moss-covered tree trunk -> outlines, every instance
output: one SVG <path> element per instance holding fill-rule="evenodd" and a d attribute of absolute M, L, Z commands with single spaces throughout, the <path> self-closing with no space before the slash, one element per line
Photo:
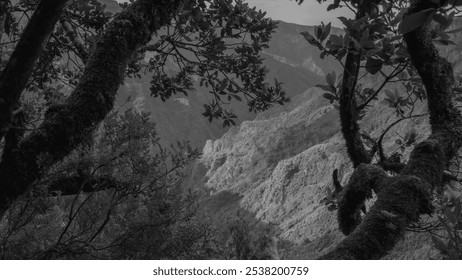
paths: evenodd
<path fill-rule="evenodd" d="M 135 51 L 141 46 L 149 42 L 154 31 L 169 23 L 182 0 L 138 0 L 114 18 L 94 47 L 89 57 L 83 74 L 76 88 L 62 105 L 49 108 L 45 115 L 45 119 L 38 129 L 22 140 L 10 158 L 0 163 L 0 216 L 11 203 L 27 190 L 29 185 L 39 178 L 48 168 L 63 158 L 84 141 L 86 137 L 105 117 L 113 107 L 118 88 L 122 84 L 127 65 Z"/>
<path fill-rule="evenodd" d="M 359 73 L 362 53 L 361 50 L 356 50 L 352 41 L 350 44 L 350 50 L 346 57 L 342 83 L 340 91 L 340 96 L 339 105 L 341 109 L 340 112 L 340 116 L 341 130 L 344 137 L 348 154 L 353 164 L 354 168 L 363 163 L 371 163 L 371 157 L 365 149 L 361 138 L 360 127 L 357 121 L 358 117 L 358 113 L 357 104 L 355 96 L 356 87 Z M 349 35 L 357 41 L 360 40 L 361 35 L 359 31 L 354 31 Z M 361 7 L 356 16 L 356 19 L 359 19 L 365 15 L 364 11 Z"/>
<path fill-rule="evenodd" d="M 61 16 L 67 4 L 68 0 L 41 0 L 28 23 L 7 64 L 0 76 L 0 142 L 8 131 L 13 118 L 13 111 L 17 108 L 20 97 L 33 71 L 36 62 L 40 56 L 57 22 Z M 5 24 L 6 14 L 0 15 L 0 19 Z M 2 6 L 7 5 L 2 2 Z"/>
<path fill-rule="evenodd" d="M 413 151 L 409 161 L 399 175 L 390 178 L 376 166 L 366 165 L 361 165 L 356 169 L 344 191 L 340 201 L 338 214 L 340 227 L 343 232 L 348 235 L 333 251 L 321 257 L 321 259 L 377 259 L 382 257 L 391 250 L 404 234 L 408 225 L 419 220 L 420 214 L 428 214 L 432 212 L 432 191 L 442 184 L 443 171 L 451 158 L 455 155 L 462 143 L 462 119 L 459 112 L 454 106 L 451 98 L 454 81 L 452 68 L 449 62 L 440 56 L 432 41 L 432 38 L 427 26 L 423 26 L 403 35 L 413 63 L 422 79 L 427 93 L 432 132 L 428 139 L 417 145 Z M 370 195 L 371 188 L 377 193 L 378 199 L 361 222 L 358 218 L 357 211 L 363 200 Z M 416 13 L 426 9 L 426 1 L 415 1 L 414 5 L 409 9 L 408 14 Z"/>

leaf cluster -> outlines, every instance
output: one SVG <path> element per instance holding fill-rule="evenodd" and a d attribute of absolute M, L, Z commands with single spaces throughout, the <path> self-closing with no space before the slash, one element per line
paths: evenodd
<path fill-rule="evenodd" d="M 203 115 L 211 121 L 215 119 L 223 119 L 225 126 L 235 124 L 236 115 L 224 108 L 234 101 L 246 101 L 250 111 L 256 112 L 268 109 L 273 103 L 282 104 L 288 100 L 279 82 L 275 81 L 274 85 L 269 85 L 265 79 L 267 70 L 263 65 L 263 59 L 260 55 L 261 51 L 268 46 L 272 33 L 277 26 L 271 19 L 265 17 L 265 13 L 250 7 L 243 1 L 200 0 L 202 1 L 188 1 L 169 26 L 158 35 L 159 39 L 145 49 L 149 52 L 150 59 L 145 68 L 154 73 L 151 82 L 151 91 L 153 96 L 159 97 L 164 101 L 176 94 L 181 93 L 187 95 L 193 88 L 200 87 L 208 89 L 212 100 L 209 104 L 204 105 L 204 111 Z"/>

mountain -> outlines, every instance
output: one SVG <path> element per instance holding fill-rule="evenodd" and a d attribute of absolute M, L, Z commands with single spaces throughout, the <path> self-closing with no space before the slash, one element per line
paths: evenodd
<path fill-rule="evenodd" d="M 186 96 L 180 95 L 174 96 L 166 102 L 151 97 L 151 92 L 149 88 L 151 76 L 148 72 L 140 78 L 127 78 L 119 91 L 116 108 L 125 106 L 137 108 L 151 113 L 151 119 L 156 123 L 159 135 L 163 144 L 168 145 L 177 141 L 189 140 L 192 146 L 202 149 L 207 139 L 219 139 L 230 128 L 223 128 L 221 120 L 216 120 L 211 123 L 202 115 L 203 105 L 208 103 L 213 99 L 207 88 L 201 87 L 196 82 L 195 89 Z M 324 60 L 319 59 L 320 51 L 309 44 L 299 33 L 303 31 L 313 32 L 313 27 L 278 22 L 279 27 L 273 35 L 268 49 L 263 52 L 264 63 L 268 69 L 267 81 L 271 83 L 276 79 L 283 84 L 288 96 L 296 102 L 296 96 L 311 87 L 324 81 L 324 75 L 334 69 L 340 69 L 340 64 L 330 57 Z M 247 105 L 242 102 L 233 101 L 228 108 L 238 116 L 237 125 L 246 120 L 256 119 L 257 114 L 248 111 Z M 114 0 L 97 0 L 104 5 L 107 11 L 115 14 L 121 11 L 119 4 Z M 290 102 L 285 106 L 276 106 L 264 113 L 268 115 L 290 110 L 293 106 Z M 333 27 L 332 32 L 342 32 Z M 13 5 L 20 0 L 12 0 Z M 173 60 L 170 64 L 174 66 Z"/>
<path fill-rule="evenodd" d="M 322 91 L 314 88 L 303 93 L 304 101 L 300 100 L 300 105 L 291 111 L 269 118 L 243 122 L 240 126 L 230 130 L 220 139 L 214 141 L 210 140 L 205 145 L 202 158 L 197 162 L 188 186 L 205 190 L 208 194 L 209 203 L 215 205 L 211 213 L 220 213 L 220 219 L 225 220 L 237 215 L 241 210 L 252 214 L 254 219 L 263 224 L 272 225 L 280 242 L 280 249 L 285 259 L 313 259 L 332 249 L 344 237 L 337 229 L 336 211 L 329 211 L 322 201 L 328 190 L 333 190 L 332 175 L 334 168 L 339 170 L 341 184 L 345 185 L 353 169 L 346 154 L 343 138 L 340 132 L 338 111 L 322 97 Z M 429 234 L 409 233 L 403 241 L 386 257 L 394 259 L 425 259 L 438 257 L 438 253 L 432 246 Z M 396 119 L 395 113 L 387 107 L 378 103 L 365 117 L 361 125 L 372 137 L 378 137 L 383 129 Z M 430 130 L 425 117 L 414 121 L 403 122 L 395 127 L 385 140 L 384 148 L 388 153 L 400 147 L 395 141 L 398 134 L 403 135 L 413 127 L 420 132 Z M 235 199 L 234 207 L 213 202 L 216 200 L 222 201 L 224 195 Z M 423 104 L 419 104 L 416 113 L 424 112 L 426 108 Z M 418 133 L 418 142 L 425 137 L 427 133 Z"/>
<path fill-rule="evenodd" d="M 139 109 L 150 112 L 152 120 L 157 124 L 157 129 L 164 144 L 174 143 L 179 140 L 189 140 L 192 145 L 201 149 L 207 139 L 218 139 L 230 128 L 223 128 L 221 121 L 216 120 L 211 123 L 202 116 L 203 106 L 211 100 L 212 96 L 207 88 L 201 87 L 196 82 L 195 90 L 189 93 L 187 97 L 182 95 L 173 96 L 169 101 L 163 102 L 159 99 L 151 97 L 149 87 L 150 75 L 146 74 L 139 79 L 135 78 L 126 80 L 119 92 L 119 105 L 124 103 L 126 99 L 130 96 L 134 106 Z M 323 60 L 319 58 L 320 51 L 307 43 L 300 33 L 307 30 L 311 32 L 314 28 L 279 22 L 279 27 L 273 35 L 270 43 L 270 47 L 263 52 L 264 63 L 269 71 L 267 78 L 267 82 L 273 82 L 275 78 L 282 83 L 289 97 L 295 97 L 307 89 L 323 81 L 325 73 L 339 68 L 340 64 L 330 58 Z M 256 119 L 257 114 L 249 112 L 246 103 L 234 101 L 229 108 L 238 116 L 237 125 L 246 120 Z M 286 106 L 276 106 L 266 114 L 282 111 L 292 107 L 290 103 Z"/>
<path fill-rule="evenodd" d="M 131 107 L 151 113 L 151 118 L 156 124 L 156 128 L 163 144 L 168 145 L 177 141 L 189 140 L 192 146 L 202 149 L 207 139 L 219 139 L 230 128 L 223 128 L 221 120 L 216 120 L 211 123 L 202 115 L 203 105 L 213 100 L 208 88 L 200 87 L 198 83 L 194 84 L 195 89 L 186 96 L 181 95 L 175 96 L 165 102 L 155 98 L 151 97 L 150 84 L 150 76 L 148 72 L 140 78 L 127 78 L 119 91 L 117 105 Z M 309 88 L 324 81 L 325 74 L 334 70 L 340 70 L 340 64 L 332 58 L 321 59 L 319 50 L 308 43 L 299 33 L 306 31 L 313 33 L 314 27 L 304 26 L 282 22 L 278 22 L 278 27 L 272 38 L 268 48 L 263 51 L 264 64 L 268 69 L 267 81 L 271 83 L 276 79 L 281 82 L 289 97 L 294 98 L 294 104 L 297 100 L 297 96 Z M 241 102 L 233 101 L 228 108 L 238 116 L 237 125 L 247 120 L 254 120 L 258 115 L 248 111 L 247 105 Z M 106 6 L 106 10 L 113 13 L 120 12 L 121 8 L 115 0 L 97 0 Z M 291 109 L 293 105 L 289 103 L 284 106 L 275 106 L 263 114 L 270 115 Z M 341 33 L 340 29 L 332 28 L 332 33 Z M 172 60 L 169 67 L 175 69 L 175 64 Z"/>

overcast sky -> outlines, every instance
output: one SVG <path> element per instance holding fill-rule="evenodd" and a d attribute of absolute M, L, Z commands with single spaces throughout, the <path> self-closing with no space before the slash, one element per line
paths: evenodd
<path fill-rule="evenodd" d="M 332 22 L 333 25 L 340 26 L 340 23 L 337 18 L 342 15 L 346 16 L 350 16 L 352 15 L 345 10 L 338 10 L 327 12 L 326 9 L 328 4 L 320 4 L 316 1 L 312 0 L 305 0 L 301 6 L 297 4 L 292 0 L 246 0 L 250 6 L 255 6 L 259 9 L 266 11 L 268 16 L 276 20 L 281 20 L 287 22 L 305 25 L 318 25 L 322 20 L 325 23 Z M 127 2 L 123 0 L 116 0 L 120 2 Z"/>

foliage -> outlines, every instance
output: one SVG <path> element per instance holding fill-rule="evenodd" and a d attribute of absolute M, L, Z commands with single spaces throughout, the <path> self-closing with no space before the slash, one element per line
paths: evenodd
<path fill-rule="evenodd" d="M 191 149 L 186 143 L 167 149 L 161 147 L 153 124 L 146 113 L 137 113 L 130 109 L 120 114 L 113 112 L 102 125 L 95 138 L 96 143 L 90 143 L 89 152 L 82 154 L 76 152 L 63 162 L 57 165 L 26 195 L 11 207 L 1 225 L 3 258 L 145 258 L 177 258 L 186 256 L 190 243 L 202 237 L 205 225 L 191 221 L 193 200 L 193 196 L 185 196 L 181 185 L 182 179 L 181 168 L 198 156 L 197 151 Z M 82 184 L 76 186 L 77 192 L 72 195 L 60 195 L 58 191 L 55 197 L 50 197 L 49 186 L 57 181 L 69 185 L 60 186 L 60 190 L 71 189 L 71 184 Z M 84 181 L 89 181 L 94 178 L 110 178 L 114 185 L 98 185 L 98 180 L 90 191 L 83 189 Z M 175 250 L 158 250 L 170 242 L 179 248 Z M 80 176 L 84 176 L 83 180 L 59 180 L 63 178 L 80 178 L 74 175 L 77 169 Z M 177 235 L 185 230 L 189 232 L 182 237 Z M 196 235 L 189 234 L 190 231 L 197 231 Z"/>
<path fill-rule="evenodd" d="M 456 6 L 461 3 L 454 1 L 449 1 L 446 6 L 438 8 L 431 8 L 408 17 L 404 17 L 410 3 L 409 1 L 372 1 L 367 4 L 363 4 L 366 14 L 358 19 L 339 18 L 345 27 L 342 35 L 331 34 L 331 25 L 322 23 L 315 28 L 314 35 L 303 31 L 304 38 L 312 45 L 316 46 L 322 51 L 321 58 L 330 55 L 335 57 L 343 65 L 345 56 L 348 52 L 361 53 L 361 66 L 365 71 L 358 77 L 355 89 L 355 94 L 358 104 L 356 118 L 359 122 L 371 107 L 374 101 L 380 99 L 382 104 L 395 110 L 398 117 L 402 119 L 407 119 L 415 117 L 414 110 L 416 102 L 426 100 L 426 95 L 422 82 L 410 60 L 409 54 L 403 40 L 402 35 L 424 24 L 431 25 L 431 34 L 435 43 L 443 45 L 455 44 L 451 38 L 459 29 L 451 29 L 454 19 L 458 12 Z M 326 75 L 326 84 L 316 85 L 325 91 L 324 96 L 338 110 L 343 76 L 333 72 Z M 336 1 L 327 8 L 330 10 L 342 7 L 347 7 L 358 13 L 356 1 Z M 368 84 L 368 79 L 379 80 L 378 87 L 362 86 L 361 81 Z M 378 140 L 366 137 L 362 140 L 367 143 L 371 140 L 377 145 Z M 461 89 L 454 87 L 454 93 L 458 93 Z M 394 84 L 400 84 L 400 87 L 389 87 Z M 398 142 L 401 150 L 405 147 Z M 400 93 L 405 88 L 406 94 Z M 362 131 L 363 136 L 368 134 Z"/>
<path fill-rule="evenodd" d="M 440 198 L 438 210 L 438 220 L 443 230 L 439 232 L 433 232 L 432 239 L 434 247 L 443 255 L 444 259 L 462 259 L 462 211 L 461 209 L 462 205 L 460 196 L 450 195 L 454 193 L 448 190 Z"/>
<path fill-rule="evenodd" d="M 79 79 L 84 65 L 74 44 L 63 27 L 63 21 L 69 23 L 73 30 L 85 45 L 87 49 L 93 44 L 113 15 L 109 12 L 105 11 L 105 6 L 100 3 L 96 0 L 75 0 L 70 3 L 62 20 L 53 33 L 45 47 L 44 51 L 37 64 L 31 79 L 26 87 L 29 91 L 37 93 L 39 92 L 62 91 L 64 86 L 70 88 L 74 88 Z M 40 1 L 30 1 L 22 0 L 9 3 L 6 12 L 8 16 L 8 27 L 4 32 L 7 38 L 2 44 L 1 49 L 2 59 L 1 70 L 5 65 L 9 56 L 13 51 L 16 43 L 21 35 L 25 24 Z"/>
<path fill-rule="evenodd" d="M 194 85 L 193 80 L 198 80 L 199 85 L 210 89 L 213 98 L 211 103 L 204 105 L 205 110 L 203 115 L 211 121 L 215 119 L 223 119 L 224 126 L 234 125 L 236 116 L 231 112 L 225 109 L 225 105 L 234 100 L 239 101 L 246 101 L 250 111 L 259 111 L 268 109 L 273 103 L 284 104 L 287 100 L 280 84 L 276 80 L 273 86 L 266 84 L 264 80 L 267 70 L 262 64 L 263 58 L 259 55 L 263 48 L 267 48 L 272 33 L 277 26 L 271 19 L 265 17 L 265 13 L 250 7 L 244 1 L 218 0 L 200 0 L 198 1 L 187 1 L 169 26 L 159 34 L 159 39 L 145 49 L 149 51 L 150 60 L 144 67 L 153 73 L 151 84 L 151 91 L 153 96 L 158 96 L 164 101 L 175 94 L 180 93 L 187 95 Z M 169 60 L 174 61 L 175 67 L 167 67 Z"/>
<path fill-rule="evenodd" d="M 181 169 L 198 155 L 185 143 L 180 143 L 167 149 L 160 146 L 157 134 L 148 114 L 131 111 L 111 113 L 93 135 L 88 135 L 107 114 L 107 109 L 97 121 L 89 111 L 87 122 L 92 125 L 76 132 L 86 135 L 86 141 L 77 140 L 78 147 L 65 147 L 73 153 L 51 167 L 47 166 L 35 173 L 39 177 L 25 194 L 21 191 L 28 186 L 21 186 L 20 198 L 6 211 L 0 226 L 3 258 L 171 258 L 204 257 L 211 231 L 206 221 L 194 219 L 193 195 L 186 195 L 181 186 Z M 159 96 L 164 101 L 177 93 L 187 94 L 193 87 L 202 86 L 209 87 L 213 102 L 205 106 L 205 115 L 210 121 L 220 117 L 226 125 L 232 125 L 236 116 L 224 108 L 228 102 L 245 100 L 251 111 L 265 110 L 275 103 L 282 104 L 288 100 L 278 81 L 272 86 L 264 82 L 267 70 L 263 67 L 260 52 L 266 48 L 276 24 L 260 12 L 241 1 L 196 0 L 192 1 L 177 1 L 168 8 L 176 13 L 165 21 L 170 23 L 157 31 L 148 45 L 140 48 L 132 57 L 125 75 L 139 77 L 144 71 L 152 73 L 151 89 L 153 96 Z M 18 104 L 8 104 L 13 111 L 5 118 L 7 135 L 0 140 L 2 160 L 0 166 L 8 168 L 6 158 L 16 163 L 17 154 L 22 152 L 19 147 L 31 135 L 39 134 L 49 116 L 56 116 L 69 101 L 83 100 L 82 96 L 73 96 L 76 87 L 86 83 L 85 66 L 98 46 L 97 40 L 114 31 L 114 15 L 96 0 L 72 0 L 48 40 L 31 76 L 26 78 L 25 90 Z M 41 1 L 35 0 L 21 0 L 2 4 L 0 12 L 7 17 L 5 28 L 0 31 L 2 36 L 0 70 L 4 70 L 29 19 Z M 51 161 L 38 150 L 39 158 L 32 164 L 39 165 Z M 81 127 L 79 120 L 75 119 L 58 128 L 62 130 L 67 126 Z M 103 96 L 105 108 L 113 108 L 112 96 Z M 115 56 L 113 64 L 125 65 L 127 58 L 119 62 Z M 120 74 L 111 90 L 123 81 Z M 127 4 L 122 4 L 121 9 L 132 12 Z M 67 132 L 58 130 L 60 140 Z M 132 1 L 133 5 L 149 1 Z M 9 197 L 5 205 L 5 209 L 11 202 Z M 77 110 L 86 110 L 81 105 Z M 69 144 L 64 140 L 59 145 Z M 140 239 L 146 247 L 140 246 Z M 118 18 L 126 19 L 126 14 Z M 64 112 L 70 116 L 74 112 Z"/>
<path fill-rule="evenodd" d="M 272 231 L 271 226 L 267 225 L 254 225 L 246 215 L 239 212 L 234 219 L 230 219 L 229 224 L 229 228 L 230 236 L 228 242 L 229 254 L 229 258 L 234 259 L 246 260 L 253 259 L 279 259 L 279 255 L 277 249 L 277 242 Z"/>
<path fill-rule="evenodd" d="M 331 35 L 331 25 L 322 23 L 314 29 L 314 33 L 301 33 L 308 43 L 320 49 L 321 57 L 334 56 L 344 67 L 343 75 L 332 73 L 326 76 L 326 84 L 316 85 L 325 91 L 324 96 L 340 111 L 342 130 L 348 152 L 355 168 L 352 179 L 361 171 L 359 167 L 374 162 L 373 170 L 379 168 L 389 172 L 390 177 L 373 178 L 359 183 L 351 179 L 343 190 L 337 206 L 336 191 L 328 191 L 324 203 L 333 211 L 338 205 L 340 226 L 350 218 L 340 213 L 350 213 L 348 208 L 354 203 L 355 212 L 365 202 L 356 191 L 365 187 L 374 190 L 378 196 L 377 201 L 363 219 L 358 218 L 345 234 L 349 236 L 324 258 L 367 258 L 383 256 L 395 244 L 406 228 L 393 222 L 398 217 L 407 223 L 418 220 L 419 215 L 429 213 L 433 207 L 429 198 L 434 195 L 433 191 L 439 187 L 444 168 L 440 161 L 452 159 L 460 146 L 459 131 L 450 127 L 460 127 L 460 114 L 453 104 L 452 95 L 458 96 L 460 84 L 453 83 L 453 67 L 440 55 L 433 45 L 454 45 L 454 34 L 461 30 L 453 27 L 454 18 L 461 12 L 458 7 L 462 1 L 391 1 L 387 0 L 359 1 L 355 0 L 343 1 L 329 1 L 328 10 L 346 7 L 355 14 L 355 19 L 339 18 L 344 26 L 344 33 Z M 410 160 L 406 164 L 402 155 L 406 148 L 413 147 L 419 135 L 415 129 L 397 137 L 394 150 L 384 151 L 382 145 L 384 137 L 394 126 L 402 121 L 423 116 L 415 114 L 416 104 L 422 101 L 428 101 L 432 136 L 414 147 Z M 440 223 L 446 230 L 446 243 L 434 236 L 434 243 L 445 256 L 451 258 L 459 257 L 459 238 L 456 230 L 459 222 L 460 202 L 445 200 L 440 208 Z M 398 118 L 389 125 L 377 139 L 360 130 L 361 120 L 375 103 L 384 105 L 394 110 Z M 404 187 L 414 192 L 408 192 L 408 206 L 418 193 L 423 197 L 413 207 L 400 207 L 404 194 L 399 195 Z M 444 158 L 433 154 L 431 159 L 423 153 L 426 146 L 434 148 L 436 142 L 438 149 L 444 149 Z M 414 181 L 417 177 L 422 181 L 417 188 Z M 433 69 L 442 68 L 443 76 Z M 369 228 L 382 234 L 370 234 Z M 451 180 L 460 180 L 452 176 Z"/>

